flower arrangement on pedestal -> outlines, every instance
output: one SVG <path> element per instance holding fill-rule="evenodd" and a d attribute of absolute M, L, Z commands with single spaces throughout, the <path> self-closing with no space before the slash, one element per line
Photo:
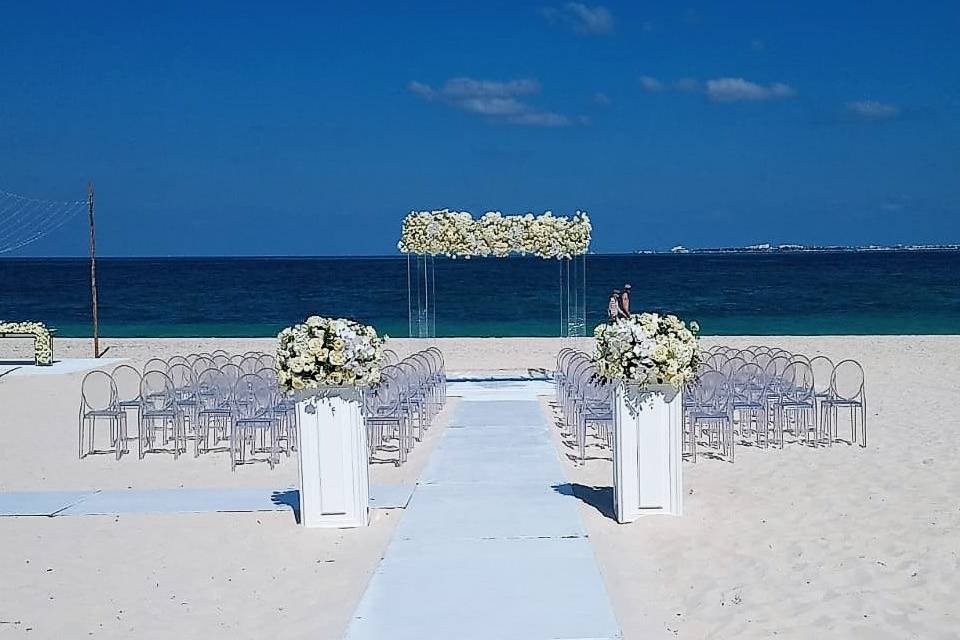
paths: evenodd
<path fill-rule="evenodd" d="M 601 378 L 613 381 L 621 381 L 647 386 L 670 384 L 678 389 L 693 380 L 701 361 L 701 355 L 698 337 L 699 327 L 696 322 L 685 323 L 674 315 L 661 315 L 654 313 L 642 313 L 612 323 L 597 326 L 594 332 L 596 343 L 593 361 Z"/>
<path fill-rule="evenodd" d="M 34 337 L 35 360 L 37 365 L 51 365 L 53 360 L 52 343 L 52 337 L 51 333 L 42 322 L 6 322 L 0 321 L 0 335 L 5 334 L 30 336 Z"/>
<path fill-rule="evenodd" d="M 569 258 L 588 253 L 592 229 L 587 213 L 579 211 L 571 217 L 558 217 L 548 211 L 538 216 L 532 214 L 505 216 L 498 212 L 488 212 L 477 220 L 468 212 L 444 210 L 411 212 L 404 220 L 398 248 L 401 252 L 425 255 L 445 255 L 452 258 L 489 256 L 504 257 L 513 253 L 535 255 L 547 259 Z"/>
<path fill-rule="evenodd" d="M 283 391 L 290 392 L 332 386 L 373 386 L 380 382 L 380 365 L 383 359 L 383 346 L 387 336 L 381 338 L 373 327 L 350 320 L 310 316 L 305 322 L 282 330 L 278 336 L 277 362 L 278 384 Z"/>

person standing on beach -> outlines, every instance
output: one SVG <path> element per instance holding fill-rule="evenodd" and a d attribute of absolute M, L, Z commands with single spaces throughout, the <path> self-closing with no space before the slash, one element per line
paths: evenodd
<path fill-rule="evenodd" d="M 625 284 L 622 293 L 620 293 L 619 302 L 620 312 L 622 317 L 626 318 L 630 318 L 630 298 L 631 284 Z"/>
<path fill-rule="evenodd" d="M 620 299 L 620 290 L 613 290 L 608 301 L 608 319 L 610 323 L 614 323 L 619 319 L 621 314 Z"/>

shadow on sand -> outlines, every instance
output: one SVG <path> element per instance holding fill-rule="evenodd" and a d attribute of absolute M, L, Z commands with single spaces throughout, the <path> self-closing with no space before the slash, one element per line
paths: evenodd
<path fill-rule="evenodd" d="M 272 493 L 271 500 L 274 505 L 283 506 L 287 506 L 291 508 L 295 517 L 297 524 L 300 524 L 300 501 L 299 490 L 295 489 L 280 491 L 276 491 Z"/>
<path fill-rule="evenodd" d="M 615 519 L 613 488 L 609 486 L 592 487 L 578 483 L 563 483 L 552 487 L 558 494 L 574 497 L 596 509 L 601 515 L 609 519 Z"/>

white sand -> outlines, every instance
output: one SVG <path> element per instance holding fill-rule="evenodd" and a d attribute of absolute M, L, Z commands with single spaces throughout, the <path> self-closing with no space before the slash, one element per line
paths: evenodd
<path fill-rule="evenodd" d="M 648 518 L 627 526 L 617 525 L 586 503 L 582 509 L 615 610 L 627 638 L 813 638 L 956 638 L 960 624 L 953 602 L 960 588 L 960 461 L 950 445 L 956 425 L 958 337 L 816 337 L 725 339 L 730 344 L 759 343 L 862 360 L 867 372 L 870 447 L 738 449 L 736 465 L 705 458 L 685 466 L 686 514 L 683 518 Z M 0 637 L 227 637 L 339 638 L 402 512 L 378 512 L 369 530 L 337 532 L 302 531 L 286 513 L 0 519 Z M 0 379 L 0 491 L 138 487 L 282 487 L 296 482 L 296 460 L 285 461 L 274 471 L 257 464 L 232 473 L 223 456 L 123 458 L 119 463 L 106 456 L 77 460 L 77 414 L 81 374 Z M 550 368 L 563 341 L 556 339 L 438 339 L 449 369 L 468 371 Z M 232 351 L 273 348 L 273 340 L 177 340 L 108 340 L 110 357 L 126 357 L 137 363 L 155 355 L 223 348 Z M 415 479 L 439 433 L 435 428 L 406 466 L 374 465 L 374 483 Z M 580 470 L 568 465 L 571 481 L 602 488 L 611 486 L 610 462 L 593 461 Z M 57 356 L 89 356 L 87 341 L 57 340 Z M 28 345 L 1 341 L 0 360 L 28 352 Z M 405 354 L 422 341 L 395 340 L 392 347 Z"/>
<path fill-rule="evenodd" d="M 866 369 L 869 448 L 844 445 L 815 449 L 794 445 L 781 450 L 738 447 L 735 465 L 701 456 L 696 464 L 684 463 L 685 513 L 683 518 L 649 517 L 628 525 L 619 525 L 586 503 L 582 509 L 625 638 L 846 638 L 850 639 L 960 638 L 960 613 L 955 602 L 960 586 L 960 458 L 953 446 L 957 422 L 954 405 L 960 395 L 957 373 L 960 337 L 812 337 L 725 339 L 727 344 L 774 344 L 797 351 L 860 359 Z M 569 480 L 591 487 L 612 485 L 610 461 L 590 461 L 581 469 L 567 462 Z"/>

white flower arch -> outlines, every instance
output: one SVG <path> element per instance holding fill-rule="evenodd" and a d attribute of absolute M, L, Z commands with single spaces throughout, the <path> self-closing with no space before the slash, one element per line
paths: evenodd
<path fill-rule="evenodd" d="M 398 249 L 403 253 L 426 255 L 445 255 L 449 257 L 477 257 L 486 256 L 505 257 L 514 253 L 535 255 L 547 259 L 561 259 L 586 254 L 590 244 L 592 228 L 588 214 L 579 210 L 571 217 L 554 216 L 550 210 L 536 216 L 532 214 L 505 216 L 498 212 L 488 212 L 476 220 L 470 212 L 444 209 L 432 211 L 413 211 L 404 218 Z"/>

